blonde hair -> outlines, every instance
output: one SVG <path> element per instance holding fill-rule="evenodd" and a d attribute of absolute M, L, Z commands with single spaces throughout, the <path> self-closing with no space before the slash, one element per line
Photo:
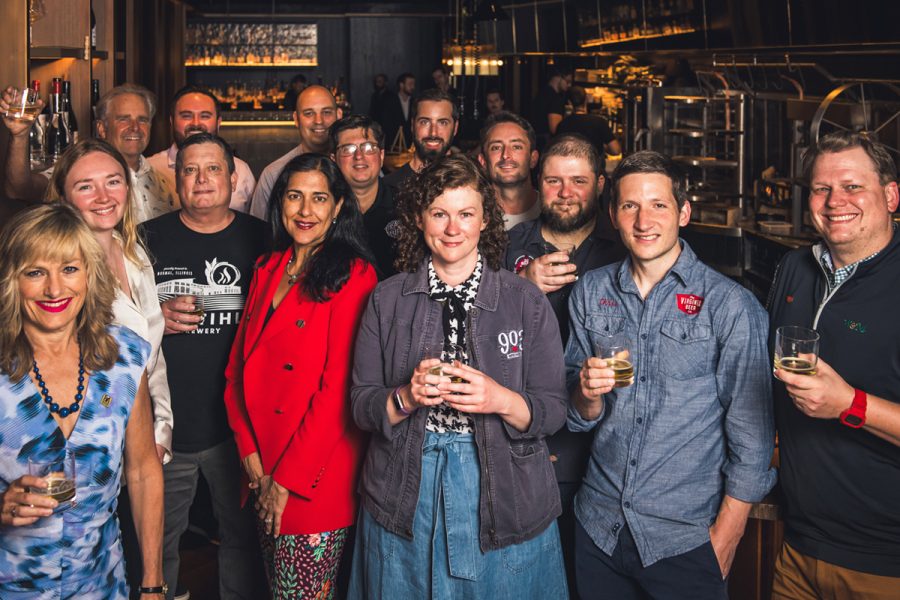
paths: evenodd
<path fill-rule="evenodd" d="M 142 266 L 144 262 L 141 258 L 141 250 L 145 250 L 138 228 L 137 218 L 135 214 L 131 175 L 130 170 L 123 156 L 112 146 L 105 141 L 93 138 L 88 138 L 68 148 L 56 163 L 50 183 L 47 189 L 45 200 L 52 202 L 69 202 L 66 196 L 65 181 L 69 173 L 77 162 L 90 153 L 97 152 L 108 155 L 121 165 L 126 179 L 128 193 L 123 217 L 115 228 L 121 237 L 126 258 L 135 264 Z"/>
<path fill-rule="evenodd" d="M 0 268 L 0 322 L 4 323 L 0 331 L 0 373 L 5 373 L 14 383 L 26 376 L 32 365 L 33 349 L 24 332 L 24 307 L 18 280 L 23 271 L 38 260 L 65 261 L 80 257 L 87 276 L 87 283 L 84 303 L 76 319 L 76 331 L 83 353 L 85 367 L 92 371 L 99 371 L 111 368 L 118 356 L 118 345 L 107 329 L 114 319 L 112 305 L 116 295 L 115 278 L 106 263 L 104 253 L 98 241 L 77 210 L 66 204 L 57 202 L 33 207 L 14 215 L 0 234 L 0 254 L 3 258 Z"/>

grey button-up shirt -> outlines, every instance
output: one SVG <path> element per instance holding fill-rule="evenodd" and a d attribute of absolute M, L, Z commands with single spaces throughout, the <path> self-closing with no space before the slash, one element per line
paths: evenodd
<path fill-rule="evenodd" d="M 591 459 L 575 505 L 576 516 L 597 546 L 611 556 L 624 523 L 631 530 L 644 566 L 691 550 L 710 540 L 708 529 L 715 520 L 724 494 L 746 502 L 757 502 L 772 488 L 776 477 L 770 466 L 774 440 L 766 312 L 746 289 L 701 263 L 682 239 L 682 254 L 667 274 L 643 300 L 631 274 L 629 260 L 588 272 L 576 285 L 570 300 L 570 336 L 566 350 L 567 383 L 570 391 L 579 385 L 579 370 L 599 337 L 623 331 L 631 339 L 636 382 L 628 387 L 615 389 L 604 396 L 604 411 L 596 421 L 585 421 L 574 408 L 569 408 L 568 427 L 574 431 L 595 430 Z"/>

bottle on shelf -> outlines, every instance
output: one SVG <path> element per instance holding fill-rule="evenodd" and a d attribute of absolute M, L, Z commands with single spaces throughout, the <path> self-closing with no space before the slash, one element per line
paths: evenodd
<path fill-rule="evenodd" d="M 91 7 L 90 14 L 90 27 L 91 25 L 90 35 L 91 49 L 96 51 L 97 45 L 97 24 L 95 14 Z"/>
<path fill-rule="evenodd" d="M 32 170 L 39 169 L 44 165 L 45 161 L 44 135 L 46 127 L 47 118 L 43 112 L 37 116 L 29 132 L 29 157 Z M 40 96 L 40 80 L 32 80 L 31 87 Z"/>
<path fill-rule="evenodd" d="M 45 138 L 46 159 L 51 163 L 55 163 L 71 142 L 71 137 L 68 127 L 67 119 L 64 115 L 64 111 L 62 87 L 62 79 L 57 77 L 52 80 L 49 98 L 50 112 Z"/>
<path fill-rule="evenodd" d="M 67 80 L 62 81 L 63 109 L 63 113 L 65 117 L 67 127 L 70 134 L 70 143 L 77 143 L 79 138 L 78 125 L 75 113 L 72 107 L 71 96 L 71 82 Z"/>
<path fill-rule="evenodd" d="M 97 114 L 97 107 L 100 97 L 100 83 L 98 79 L 92 79 L 91 84 L 91 127 L 90 134 L 95 137 L 97 136 L 96 126 Z"/>

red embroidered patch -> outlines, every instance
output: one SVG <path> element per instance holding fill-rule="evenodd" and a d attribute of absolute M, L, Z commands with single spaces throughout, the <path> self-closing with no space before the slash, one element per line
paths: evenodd
<path fill-rule="evenodd" d="M 689 315 L 697 314 L 700 310 L 705 298 L 691 294 L 676 294 L 677 303 L 678 309 Z"/>
<path fill-rule="evenodd" d="M 533 257 L 526 255 L 522 255 L 516 259 L 514 265 L 515 272 L 516 274 L 520 273 L 523 269 L 527 267 L 533 259 Z"/>
<path fill-rule="evenodd" d="M 788 295 L 786 298 L 786 302 L 788 303 L 792 303 L 794 299 L 795 298 L 791 295 Z"/>

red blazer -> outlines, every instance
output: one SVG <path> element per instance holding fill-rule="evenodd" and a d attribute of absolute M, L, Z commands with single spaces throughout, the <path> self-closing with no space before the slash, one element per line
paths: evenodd
<path fill-rule="evenodd" d="M 282 518 L 281 533 L 290 535 L 318 533 L 354 524 L 358 505 L 356 487 L 365 449 L 366 436 L 352 422 L 349 395 L 354 341 L 369 295 L 377 283 L 373 267 L 361 261 L 353 266 L 348 282 L 328 302 L 315 302 L 301 294 L 299 285 L 294 285 L 265 325 L 265 317 L 293 249 L 271 255 L 255 273 L 249 291 L 243 317 L 232 349 L 226 375 L 225 404 L 241 457 L 260 452 L 264 471 L 291 492 Z"/>

